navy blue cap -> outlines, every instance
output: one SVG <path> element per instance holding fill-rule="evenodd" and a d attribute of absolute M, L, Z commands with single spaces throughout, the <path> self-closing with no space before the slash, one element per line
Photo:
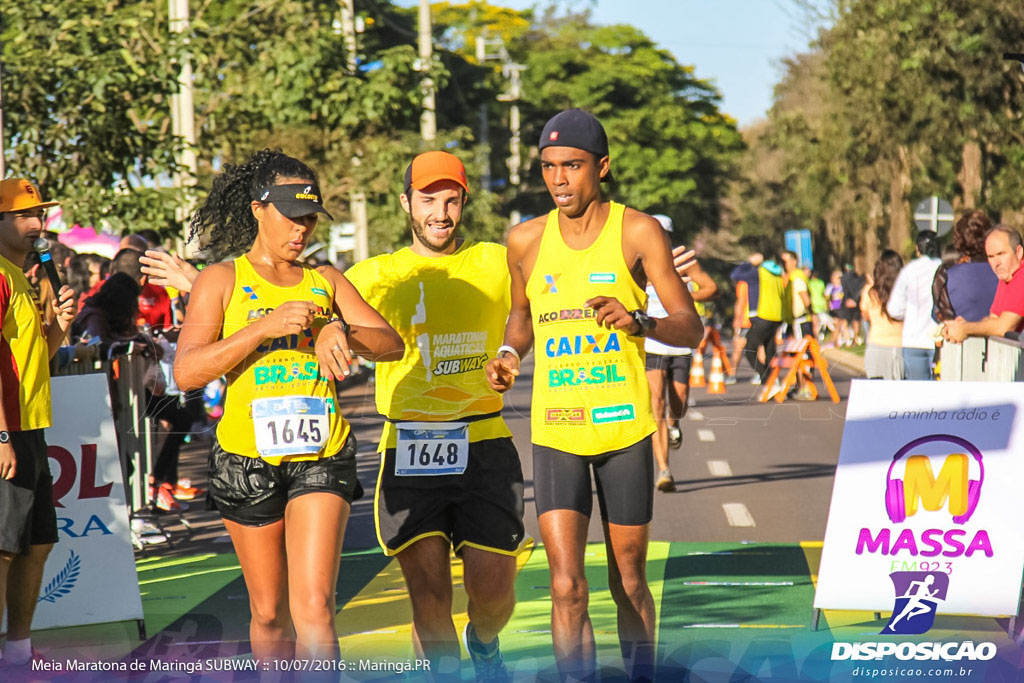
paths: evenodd
<path fill-rule="evenodd" d="M 283 184 L 274 185 L 260 191 L 255 199 L 262 202 L 274 204 L 280 213 L 289 218 L 295 218 L 321 212 L 333 221 L 333 218 L 323 206 L 322 198 L 319 187 L 315 182 L 308 181 L 303 183 Z"/>
<path fill-rule="evenodd" d="M 557 146 L 581 149 L 595 154 L 599 159 L 609 155 L 607 135 L 601 123 L 590 113 L 578 108 L 573 108 L 561 112 L 552 117 L 544 126 L 538 146 L 540 150 L 550 147 Z M 611 172 L 609 172 L 602 181 L 612 181 Z"/>

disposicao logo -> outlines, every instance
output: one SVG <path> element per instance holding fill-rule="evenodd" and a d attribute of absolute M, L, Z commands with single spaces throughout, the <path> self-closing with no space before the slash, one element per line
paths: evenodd
<path fill-rule="evenodd" d="M 922 572 L 902 571 L 889 574 L 895 588 L 895 602 L 890 620 L 880 633 L 885 634 L 917 635 L 925 633 L 933 626 L 937 608 L 940 602 L 945 601 L 949 586 L 949 575 L 942 572 Z"/>

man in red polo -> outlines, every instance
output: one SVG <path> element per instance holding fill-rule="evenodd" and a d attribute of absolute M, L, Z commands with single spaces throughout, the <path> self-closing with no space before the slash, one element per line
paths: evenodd
<path fill-rule="evenodd" d="M 1024 331 L 1024 270 L 1021 266 L 1024 261 L 1024 245 L 1020 234 L 1014 228 L 1004 225 L 998 225 L 990 230 L 986 237 L 985 247 L 989 263 L 999 280 L 989 317 L 977 322 L 969 322 L 960 317 L 955 320 L 946 322 L 943 335 L 949 342 L 962 342 L 967 336 L 1002 336 L 1011 331 L 1019 333 Z"/>

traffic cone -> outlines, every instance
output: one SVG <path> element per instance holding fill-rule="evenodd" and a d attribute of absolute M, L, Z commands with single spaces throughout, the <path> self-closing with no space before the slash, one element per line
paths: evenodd
<path fill-rule="evenodd" d="M 689 385 L 691 388 L 698 387 L 703 387 L 706 385 L 703 361 L 703 355 L 697 350 L 692 351 L 692 358 L 691 369 L 689 379 Z"/>
<path fill-rule="evenodd" d="M 726 394 L 725 381 L 721 352 L 716 348 L 712 360 L 710 374 L 708 380 L 708 394 Z"/>

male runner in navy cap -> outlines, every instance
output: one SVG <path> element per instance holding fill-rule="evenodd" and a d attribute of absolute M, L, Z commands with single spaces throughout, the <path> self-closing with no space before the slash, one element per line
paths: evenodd
<path fill-rule="evenodd" d="M 545 125 L 540 141 L 542 173 L 556 209 L 513 228 L 508 237 L 512 305 L 500 354 L 487 365 L 488 380 L 496 391 L 508 390 L 519 372 L 519 358 L 533 347 L 537 348 L 531 413 L 535 496 L 540 528 L 551 571 L 552 633 L 559 671 L 563 678 L 590 680 L 595 668 L 594 632 L 587 611 L 589 591 L 584 571 L 584 554 L 592 505 L 591 468 L 595 477 L 608 554 L 609 585 L 618 610 L 619 639 L 630 678 L 653 678 L 655 606 L 644 574 L 653 506 L 653 475 L 651 435 L 655 430 L 645 372 L 644 336 L 675 346 L 697 346 L 704 328 L 675 266 L 665 233 L 655 218 L 602 198 L 600 183 L 610 179 L 608 140 L 602 125 L 588 112 L 573 108 L 558 114 Z M 669 315 L 659 318 L 647 317 L 645 285 L 651 282 Z"/>

